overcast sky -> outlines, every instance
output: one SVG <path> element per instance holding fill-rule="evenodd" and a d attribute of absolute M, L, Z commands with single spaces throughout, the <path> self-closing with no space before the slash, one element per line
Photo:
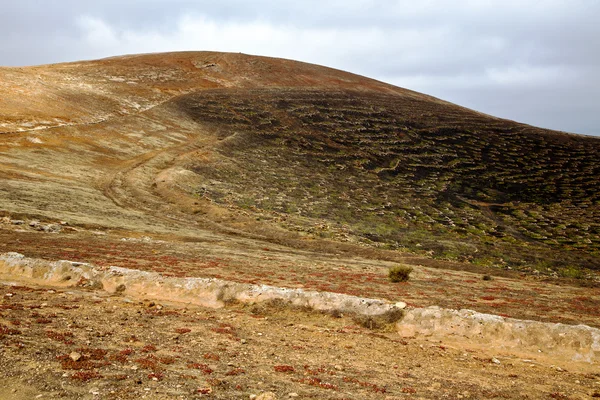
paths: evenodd
<path fill-rule="evenodd" d="M 242 1 L 238 0 L 205 1 L 179 0 L 0 0 L 0 66 L 18 66 L 98 58 L 123 54 L 185 50 L 229 51 L 288 58 L 335 67 L 429 94 L 486 113 L 543 127 L 579 133 L 600 135 L 600 0 L 378 0 L 305 0 L 301 1 L 267 0 Z"/>

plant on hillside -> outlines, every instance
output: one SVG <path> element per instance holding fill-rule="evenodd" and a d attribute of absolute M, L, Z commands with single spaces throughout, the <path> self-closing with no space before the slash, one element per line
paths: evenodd
<path fill-rule="evenodd" d="M 388 276 L 391 282 L 404 282 L 409 280 L 411 272 L 414 270 L 411 266 L 398 265 L 389 269 Z"/>

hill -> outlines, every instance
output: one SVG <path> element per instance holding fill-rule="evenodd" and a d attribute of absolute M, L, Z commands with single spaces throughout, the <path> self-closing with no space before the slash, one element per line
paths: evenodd
<path fill-rule="evenodd" d="M 426 95 L 342 71 L 294 61 L 229 53 L 188 52 L 123 56 L 100 60 L 19 68 L 0 68 L 0 254 L 0 282 L 0 375 L 7 386 L 0 388 L 0 398 L 25 399 L 41 394 L 69 398 L 170 398 L 174 396 L 228 398 L 273 391 L 279 396 L 326 398 L 401 398 L 415 394 L 423 398 L 578 398 L 597 397 L 598 331 L 578 324 L 600 327 L 600 139 L 542 129 L 486 115 Z M 335 309 L 322 313 L 280 302 L 247 304 L 268 292 L 329 299 L 342 298 L 353 304 L 382 304 L 394 310 L 394 319 L 382 322 L 369 316 Z M 400 263 L 415 267 L 408 283 L 390 283 L 387 270 Z M 431 306 L 484 311 L 461 326 L 473 311 L 449 312 Z M 218 295 L 198 292 L 198 282 L 220 290 Z M 95 281 L 83 270 L 109 277 L 111 284 Z M 235 287 L 247 288 L 237 297 L 225 297 Z M 524 323 L 522 319 L 571 325 Z M 403 316 L 412 320 L 402 327 Z"/>
<path fill-rule="evenodd" d="M 228 232 L 239 232 L 289 245 L 293 239 L 318 238 L 428 255 L 434 258 L 577 277 L 599 269 L 600 221 L 599 201 L 600 139 L 545 130 L 485 115 L 431 97 L 344 72 L 292 61 L 243 55 L 205 52 L 126 56 L 94 61 L 0 70 L 2 106 L 0 113 L 3 187 L 0 208 L 10 213 L 22 213 L 108 226 L 147 225 L 139 215 L 177 213 L 186 227 L 193 219 Z"/>

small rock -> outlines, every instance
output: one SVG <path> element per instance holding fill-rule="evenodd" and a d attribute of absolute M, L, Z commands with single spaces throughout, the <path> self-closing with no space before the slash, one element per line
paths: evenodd
<path fill-rule="evenodd" d="M 289 393 L 288 396 L 290 398 L 295 398 L 299 397 L 298 393 L 292 392 L 293 393 Z"/>
<path fill-rule="evenodd" d="M 9 298 L 14 296 L 14 294 L 12 293 L 11 293 L 4 294 L 6 295 L 4 296 Z"/>
<path fill-rule="evenodd" d="M 401 302 L 396 302 L 394 305 L 396 308 L 403 309 L 407 307 L 407 303 L 400 301 Z"/>
<path fill-rule="evenodd" d="M 83 356 L 79 353 L 75 351 L 72 351 L 69 356 L 72 360 L 76 362 L 80 360 L 82 357 Z"/>
<path fill-rule="evenodd" d="M 242 339 L 239 341 L 243 344 L 246 344 L 247 342 L 247 340 L 246 339 Z"/>
<path fill-rule="evenodd" d="M 59 232 L 62 230 L 62 226 L 54 224 L 51 224 L 43 226 L 42 230 L 45 232 L 50 233 L 54 233 Z"/>
<path fill-rule="evenodd" d="M 25 224 L 25 221 L 21 220 L 11 220 L 11 223 L 14 225 L 21 225 Z"/>
<path fill-rule="evenodd" d="M 496 358 L 492 358 L 492 363 L 497 364 L 501 364 L 501 362 Z"/>
<path fill-rule="evenodd" d="M 340 365 L 335 365 L 334 368 L 335 369 L 339 371 L 343 371 L 344 369 L 344 367 Z"/>
<path fill-rule="evenodd" d="M 277 396 L 272 392 L 266 392 L 261 394 L 256 397 L 256 400 L 277 400 Z"/>
<path fill-rule="evenodd" d="M 41 223 L 38 221 L 32 220 L 34 221 L 30 221 L 29 224 L 30 227 L 36 227 Z"/>
<path fill-rule="evenodd" d="M 249 395 L 249 399 L 251 400 L 255 400 L 257 397 L 258 396 L 254 394 L 250 394 L 252 395 Z"/>

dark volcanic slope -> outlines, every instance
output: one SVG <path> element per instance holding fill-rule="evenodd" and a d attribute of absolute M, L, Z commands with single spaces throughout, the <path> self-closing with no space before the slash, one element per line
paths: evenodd
<path fill-rule="evenodd" d="M 391 94 L 344 90 L 278 88 L 243 90 L 209 90 L 180 98 L 176 104 L 197 122 L 210 125 L 224 139 L 217 147 L 220 156 L 211 162 L 196 163 L 191 168 L 206 180 L 197 193 L 215 201 L 249 209 L 287 214 L 284 225 L 328 237 L 342 238 L 355 235 L 369 242 L 380 242 L 391 248 L 404 247 L 426 251 L 437 257 L 472 260 L 484 264 L 532 265 L 546 272 L 548 267 L 557 268 L 564 274 L 572 273 L 570 265 L 599 268 L 600 230 L 600 140 L 550 131 L 491 117 L 449 104 Z"/>

